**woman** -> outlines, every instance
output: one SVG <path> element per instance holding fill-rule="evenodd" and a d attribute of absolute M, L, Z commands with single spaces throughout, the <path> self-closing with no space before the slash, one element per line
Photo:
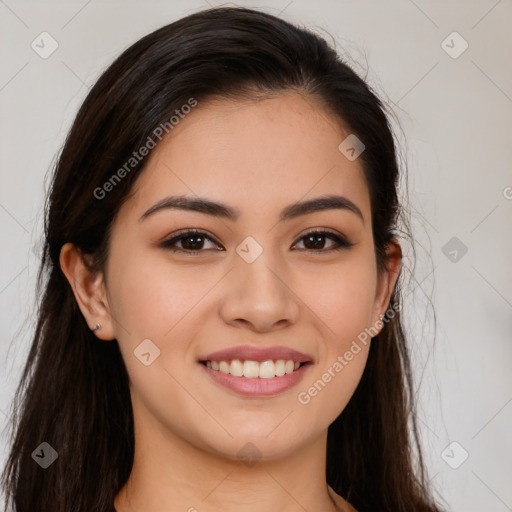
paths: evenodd
<path fill-rule="evenodd" d="M 10 456 L 3 477 L 4 489 L 16 511 L 260 511 L 439 511 L 427 486 L 414 419 L 408 354 L 400 319 L 401 250 L 396 231 L 401 212 L 397 196 L 399 174 L 393 138 L 380 100 L 321 38 L 271 15 L 242 8 L 217 8 L 194 14 L 151 33 L 126 50 L 98 80 L 78 113 L 57 164 L 49 198 L 39 285 L 44 287 L 38 324 L 15 404 L 17 418 Z"/>

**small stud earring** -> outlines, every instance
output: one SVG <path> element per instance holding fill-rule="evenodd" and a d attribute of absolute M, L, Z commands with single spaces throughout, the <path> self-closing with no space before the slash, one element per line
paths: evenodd
<path fill-rule="evenodd" d="M 101 325 L 100 324 L 96 324 L 92 329 L 93 333 L 94 332 L 98 330 L 101 329 Z"/>

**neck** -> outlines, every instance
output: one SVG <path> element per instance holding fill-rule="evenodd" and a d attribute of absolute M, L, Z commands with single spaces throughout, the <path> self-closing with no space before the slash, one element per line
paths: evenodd
<path fill-rule="evenodd" d="M 328 489 L 325 476 L 327 431 L 310 443 L 293 452 L 272 460 L 233 460 L 197 447 L 176 434 L 148 424 L 139 424 L 135 421 L 136 432 L 134 462 L 129 479 L 116 497 L 114 504 L 117 512 L 184 512 L 222 511 L 227 512 L 254 512 L 264 510 L 270 512 L 296 512 L 306 510 L 333 512 L 340 510 L 350 510 L 343 500 Z"/>

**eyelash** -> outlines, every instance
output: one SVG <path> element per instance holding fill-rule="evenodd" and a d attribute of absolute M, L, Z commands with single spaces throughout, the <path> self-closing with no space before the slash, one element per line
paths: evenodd
<path fill-rule="evenodd" d="M 192 255 L 200 254 L 201 252 L 205 252 L 205 250 L 196 251 L 173 247 L 175 243 L 192 235 L 199 236 L 218 245 L 221 245 L 204 232 L 196 229 L 189 229 L 179 233 L 171 238 L 162 242 L 161 245 L 164 248 L 173 252 L 180 252 Z M 352 247 L 355 244 L 347 241 L 344 237 L 324 229 L 312 229 L 300 238 L 299 241 L 311 235 L 324 235 L 337 243 L 338 247 L 317 250 L 311 249 L 300 249 L 300 250 L 312 253 L 324 253 L 334 251 L 338 251 Z"/>

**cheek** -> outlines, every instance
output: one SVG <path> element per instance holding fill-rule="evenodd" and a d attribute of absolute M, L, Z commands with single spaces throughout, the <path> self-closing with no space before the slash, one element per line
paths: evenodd
<path fill-rule="evenodd" d="M 357 272 L 353 266 L 351 273 L 336 273 L 321 283 L 323 292 L 313 295 L 314 310 L 322 322 L 324 336 L 319 364 L 305 381 L 301 385 L 296 394 L 297 405 L 305 422 L 313 430 L 326 427 L 334 421 L 346 406 L 358 385 L 366 365 L 371 339 L 364 331 L 371 326 L 375 281 L 365 271 Z"/>
<path fill-rule="evenodd" d="M 340 265 L 328 272 L 324 269 L 316 275 L 309 274 L 304 284 L 311 291 L 308 295 L 311 307 L 321 321 L 324 336 L 323 351 L 319 365 L 309 379 L 303 383 L 297 393 L 297 401 L 311 422 L 325 427 L 335 420 L 347 404 L 355 391 L 365 368 L 370 346 L 370 337 L 365 330 L 371 327 L 375 295 L 376 273 L 371 255 L 360 254 L 357 258 L 351 258 L 346 265 Z"/>
<path fill-rule="evenodd" d="M 339 265 L 332 265 L 330 269 L 320 268 L 316 271 L 302 272 L 301 283 L 302 289 L 300 293 L 306 303 L 316 314 L 324 324 L 324 331 L 332 349 L 340 350 L 363 330 L 371 325 L 372 321 L 376 286 L 376 271 L 371 257 L 365 254 L 359 253 Z"/>
<path fill-rule="evenodd" d="M 120 256 L 112 267 L 111 277 L 112 301 L 115 310 L 116 332 L 122 354 L 135 391 L 140 397 L 144 396 L 148 402 L 165 400 L 152 411 L 157 415 L 167 407 L 169 398 L 179 401 L 183 410 L 190 406 L 189 399 L 177 383 L 191 380 L 189 363 L 193 361 L 193 342 L 204 330 L 202 320 L 215 309 L 215 303 L 211 302 L 211 291 L 222 276 L 222 272 L 200 271 L 192 265 L 171 265 L 165 255 L 142 250 L 138 252 L 134 250 L 128 255 Z M 152 363 L 146 367 L 136 355 L 149 352 Z"/>
<path fill-rule="evenodd" d="M 199 279 L 199 273 L 190 266 L 173 266 L 161 255 L 145 251 L 133 251 L 129 256 L 119 257 L 119 263 L 112 273 L 111 286 L 113 290 L 113 302 L 115 306 L 115 313 L 126 328 L 119 332 L 122 338 L 128 331 L 134 340 L 148 338 L 165 339 L 174 328 L 194 307 L 207 292 L 211 285 L 210 280 L 203 272 L 201 275 L 203 279 Z"/>

